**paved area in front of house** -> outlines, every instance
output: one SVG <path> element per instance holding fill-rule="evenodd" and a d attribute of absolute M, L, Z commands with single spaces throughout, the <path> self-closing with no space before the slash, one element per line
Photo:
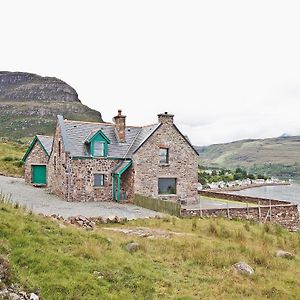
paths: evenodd
<path fill-rule="evenodd" d="M 115 217 L 113 216 L 121 217 L 125 217 L 128 219 L 134 219 L 152 217 L 163 214 L 133 205 L 129 204 L 122 204 L 114 202 L 67 202 L 56 196 L 48 193 L 44 188 L 38 188 L 25 184 L 24 179 L 10 177 L 0 176 L 0 192 L 10 199 L 13 202 L 26 207 L 36 213 L 41 213 L 47 215 L 55 214 L 63 216 L 65 218 L 72 216 L 82 215 L 86 217 Z"/>
<path fill-rule="evenodd" d="M 185 206 L 183 206 L 183 208 L 190 209 L 211 209 L 230 208 L 240 208 L 247 207 L 247 206 L 247 203 L 235 201 L 220 199 L 211 198 L 202 196 L 199 196 L 199 199 L 197 203 L 190 204 Z M 249 202 L 248 206 L 257 206 L 254 204 L 250 204 Z"/>

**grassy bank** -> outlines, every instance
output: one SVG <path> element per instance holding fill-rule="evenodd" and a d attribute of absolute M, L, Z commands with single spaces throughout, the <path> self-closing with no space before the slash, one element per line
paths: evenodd
<path fill-rule="evenodd" d="M 187 219 L 183 220 L 173 217 L 162 219 L 132 221 L 123 225 L 118 224 L 101 225 L 94 231 L 87 231 L 69 226 L 65 227 L 47 219 L 27 213 L 8 204 L 0 203 L 0 254 L 8 257 L 13 267 L 11 282 L 19 283 L 30 290 L 39 291 L 43 299 L 198 299 L 202 298 L 209 299 L 259 299 L 263 298 L 282 299 L 299 299 L 300 273 L 300 234 L 290 233 L 278 227 L 218 219 L 214 220 Z M 107 226 L 122 226 L 129 227 L 144 226 L 184 233 L 171 239 L 150 239 L 122 234 L 105 230 Z M 255 269 L 255 275 L 250 277 L 233 272 L 231 265 L 239 261 L 245 261 Z M 290 260 L 275 257 L 274 253 L 278 248 L 291 251 L 297 254 L 296 259 Z M 125 246 L 130 240 L 140 243 L 140 250 L 131 254 L 126 251 Z"/>
<path fill-rule="evenodd" d="M 7 141 L 1 141 L 0 139 L 0 174 L 2 174 L 8 176 L 23 176 L 23 170 L 21 160 L 28 146 L 26 143 L 15 142 Z"/>

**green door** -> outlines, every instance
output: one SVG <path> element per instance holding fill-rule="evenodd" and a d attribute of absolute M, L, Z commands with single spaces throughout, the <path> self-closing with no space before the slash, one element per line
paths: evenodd
<path fill-rule="evenodd" d="M 32 183 L 34 184 L 45 185 L 46 183 L 46 166 L 44 165 L 32 165 Z"/>

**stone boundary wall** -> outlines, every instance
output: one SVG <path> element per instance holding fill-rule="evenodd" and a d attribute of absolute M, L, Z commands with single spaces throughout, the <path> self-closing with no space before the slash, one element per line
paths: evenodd
<path fill-rule="evenodd" d="M 225 217 L 230 219 L 251 220 L 263 223 L 269 222 L 274 224 L 278 224 L 291 231 L 298 231 L 300 227 L 299 214 L 297 205 L 291 204 L 286 205 L 264 206 L 257 207 L 233 208 L 211 209 L 181 209 L 181 217 Z"/>
<path fill-rule="evenodd" d="M 211 198 L 215 198 L 228 200 L 241 202 L 245 202 L 264 205 L 275 205 L 284 205 L 291 204 L 291 202 L 280 200 L 276 200 L 272 199 L 262 198 L 247 196 L 232 194 L 221 192 L 203 191 L 199 191 L 198 193 L 203 196 L 209 197 Z"/>
<path fill-rule="evenodd" d="M 300 228 L 300 221 L 298 207 L 297 205 L 290 202 L 270 199 L 253 197 L 231 194 L 206 191 L 199 191 L 199 194 L 208 197 L 250 203 L 259 204 L 256 206 L 251 206 L 235 208 L 226 207 L 228 208 L 204 209 L 181 209 L 181 217 L 225 217 L 231 219 L 251 220 L 262 223 L 271 222 L 269 223 L 278 224 L 291 231 L 298 231 Z"/>

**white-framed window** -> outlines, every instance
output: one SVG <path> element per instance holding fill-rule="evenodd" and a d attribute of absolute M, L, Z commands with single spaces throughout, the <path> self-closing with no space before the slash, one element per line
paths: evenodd
<path fill-rule="evenodd" d="M 94 174 L 94 187 L 103 187 L 105 184 L 105 175 L 103 174 Z"/>
<path fill-rule="evenodd" d="M 176 194 L 177 192 L 177 179 L 175 178 L 159 178 L 158 181 L 158 193 L 161 194 Z"/>
<path fill-rule="evenodd" d="M 169 149 L 167 148 L 160 148 L 159 153 L 160 160 L 160 164 L 169 164 Z"/>
<path fill-rule="evenodd" d="M 104 155 L 105 148 L 105 144 L 104 143 L 99 141 L 95 141 L 94 144 L 94 151 L 93 155 L 97 157 L 103 157 Z"/>

